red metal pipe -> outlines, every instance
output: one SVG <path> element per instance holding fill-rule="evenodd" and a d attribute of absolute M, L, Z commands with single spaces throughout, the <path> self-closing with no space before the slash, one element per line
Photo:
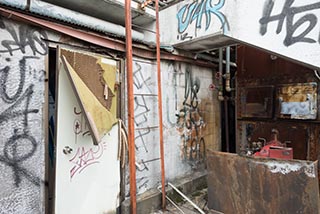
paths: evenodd
<path fill-rule="evenodd" d="M 160 146 L 160 152 L 161 168 L 162 198 L 162 209 L 165 210 L 166 206 L 166 201 L 165 182 L 165 173 L 164 152 L 163 132 L 162 113 L 162 100 L 161 79 L 161 68 L 160 61 L 160 42 L 159 21 L 159 6 L 158 1 L 160 0 L 155 0 L 156 18 L 156 50 L 157 66 L 158 86 L 158 112 L 159 116 Z"/>
<path fill-rule="evenodd" d="M 127 76 L 127 82 L 128 104 L 128 123 L 129 155 L 130 177 L 130 190 L 131 212 L 132 214 L 136 214 L 136 173 L 135 158 L 134 123 L 134 102 L 133 83 L 134 85 L 133 78 L 133 65 L 132 42 L 132 30 L 131 7 L 131 0 L 125 0 L 125 16 L 126 38 L 126 54 Z"/>

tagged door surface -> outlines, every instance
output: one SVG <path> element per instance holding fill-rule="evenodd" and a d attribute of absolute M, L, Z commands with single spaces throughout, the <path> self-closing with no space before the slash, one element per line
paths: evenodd
<path fill-rule="evenodd" d="M 57 123 L 56 146 L 56 175 L 55 198 L 55 214 L 76 214 L 115 213 L 119 203 L 120 181 L 120 166 L 117 155 L 118 151 L 118 126 L 116 122 L 116 104 L 117 93 L 115 89 L 117 72 L 117 61 L 81 52 L 76 52 L 62 49 L 58 51 L 57 94 Z M 98 92 L 101 88 L 109 90 L 107 95 L 102 90 L 103 100 Z M 101 79 L 104 75 L 108 78 Z M 107 117 L 108 121 L 103 121 Z"/>

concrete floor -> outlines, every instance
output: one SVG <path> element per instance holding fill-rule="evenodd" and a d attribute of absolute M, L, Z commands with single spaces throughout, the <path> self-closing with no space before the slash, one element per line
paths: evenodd
<path fill-rule="evenodd" d="M 210 213 L 207 207 L 207 189 L 202 189 L 204 190 L 197 191 L 189 195 L 187 195 L 190 200 L 206 213 Z M 178 195 L 174 194 L 176 195 L 168 195 L 168 197 L 175 202 L 182 211 L 186 214 L 199 214 L 199 212 L 188 202 Z M 177 214 L 182 213 L 179 209 L 174 206 L 167 200 L 167 210 L 165 211 L 160 210 L 152 213 L 150 214 Z"/>

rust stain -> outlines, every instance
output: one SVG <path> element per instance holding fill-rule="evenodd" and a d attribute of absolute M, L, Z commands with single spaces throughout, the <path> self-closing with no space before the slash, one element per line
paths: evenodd
<path fill-rule="evenodd" d="M 216 210 L 228 214 L 238 213 L 240 214 L 263 213 L 281 213 L 285 214 L 300 213 L 319 213 L 319 196 L 318 185 L 317 162 L 292 160 L 288 161 L 271 159 L 243 157 L 235 154 L 207 151 L 208 182 L 208 208 Z"/>
<path fill-rule="evenodd" d="M 278 101 L 279 99 L 279 110 L 277 114 L 278 118 L 304 119 L 316 119 L 317 113 L 317 82 L 312 82 L 310 83 L 305 83 L 291 84 L 279 86 L 277 96 Z"/>

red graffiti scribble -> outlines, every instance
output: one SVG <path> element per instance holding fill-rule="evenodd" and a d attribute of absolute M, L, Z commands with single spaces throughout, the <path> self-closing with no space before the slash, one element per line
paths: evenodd
<path fill-rule="evenodd" d="M 107 143 L 103 142 L 99 144 L 99 145 L 89 149 L 87 149 L 83 147 L 79 147 L 76 152 L 74 156 L 68 161 L 74 164 L 70 171 L 70 178 L 72 179 L 77 173 L 79 174 L 85 169 L 90 166 L 94 164 L 100 163 L 99 159 L 103 156 L 104 150 L 106 150 L 106 144 Z"/>

